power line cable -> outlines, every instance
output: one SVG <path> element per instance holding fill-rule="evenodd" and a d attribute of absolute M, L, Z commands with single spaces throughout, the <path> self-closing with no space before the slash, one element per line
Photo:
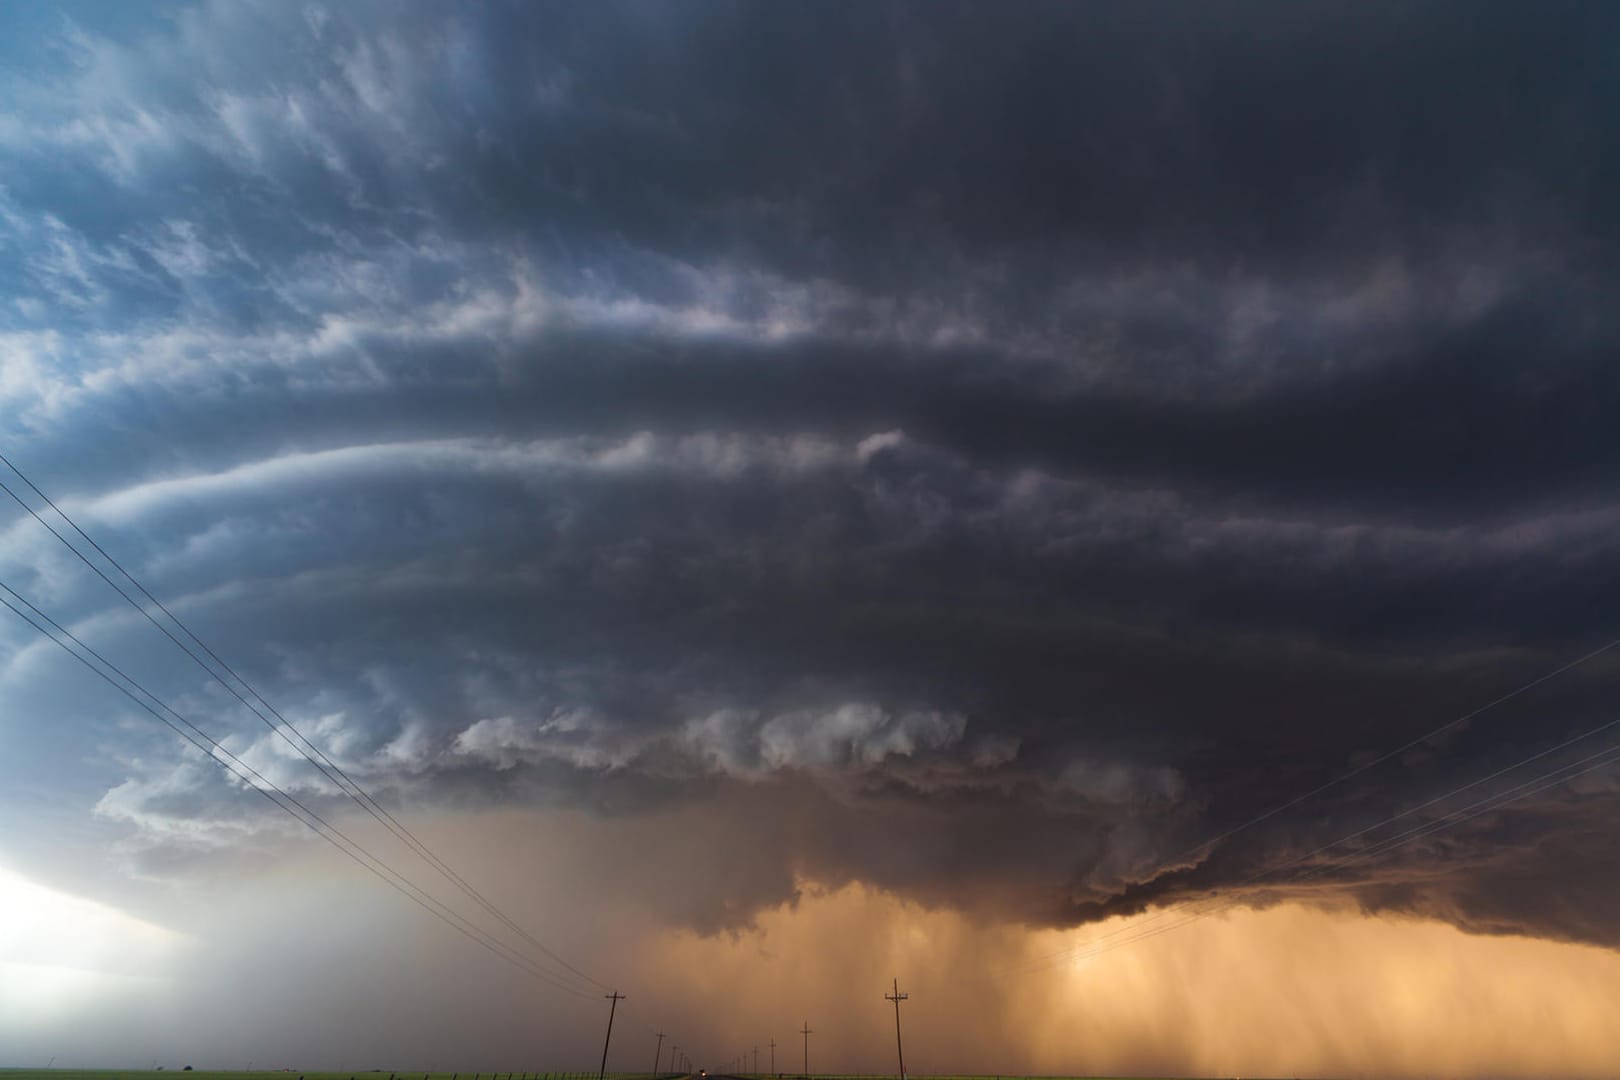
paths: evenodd
<path fill-rule="evenodd" d="M 151 692 L 100 653 L 9 586 L 0 581 L 0 590 L 14 598 L 41 620 L 96 660 L 94 664 L 2 596 L 0 602 L 61 648 L 128 697 L 250 787 L 266 797 L 393 886 L 416 893 L 411 899 L 440 908 L 436 913 L 462 924 L 455 927 L 486 946 L 494 942 L 499 955 L 549 982 L 550 974 L 533 967 L 525 958 L 467 921 L 405 878 L 290 793 L 273 782 Z M 154 704 L 179 721 L 179 726 L 153 708 Z M 553 983 L 558 988 L 573 992 L 573 988 Z M 137 691 L 152 703 L 137 696 Z"/>
<path fill-rule="evenodd" d="M 1190 848 L 1168 861 L 1177 861 L 1240 833 L 1407 752 L 1507 702 L 1620 646 L 1619 637 L 1478 707 L 1406 743 L 1354 768 L 1318 786 Z"/>
<path fill-rule="evenodd" d="M 397 891 L 474 942 L 554 988 L 586 999 L 593 996 L 558 980 L 433 897 L 246 762 L 201 729 L 65 627 L 1 580 L 0 589 L 28 609 L 28 613 L 2 595 L 0 603 L 153 717 L 178 734 L 217 765 L 260 794 Z M 57 637 L 41 621 L 62 635 Z"/>
<path fill-rule="evenodd" d="M 1620 646 L 1620 637 L 1606 643 L 1508 692 L 1320 785 L 1290 799 L 1160 862 L 1160 866 L 1176 863 L 1278 815 L 1322 793 L 1340 785 L 1489 711 Z M 1088 945 L 1102 942 L 1117 936 L 1137 931 L 1150 924 L 1173 915 L 1177 908 L 1163 908 L 1139 921 L 1101 935 Z M 1030 962 L 1037 966 L 1047 960 L 1060 961 L 1068 958 L 1073 950 L 1062 951 Z"/>
<path fill-rule="evenodd" d="M 1314 868 L 1278 884 L 1292 884 L 1330 869 L 1342 869 L 1472 820 L 1477 817 L 1620 761 L 1620 747 L 1610 747 L 1566 765 L 1560 766 L 1505 791 L 1494 794 L 1441 818 L 1416 827 L 1390 839 L 1397 842 L 1381 842 L 1371 850 L 1346 860 Z M 1091 959 L 1121 947 L 1163 935 L 1229 909 L 1242 902 L 1239 898 L 1211 898 L 1206 904 L 1219 901 L 1177 922 L 1144 932 L 1133 937 L 1094 948 L 1082 947 L 1072 959 Z M 1566 776 L 1557 775 L 1582 765 L 1588 766 Z M 1461 817 L 1453 816 L 1470 810 L 1474 811 Z"/>
<path fill-rule="evenodd" d="M 1573 745 L 1619 726 L 1618 718 L 1595 726 L 1552 746 L 1520 759 L 1507 766 L 1315 848 L 1276 866 L 1269 866 L 1230 887 L 1225 896 L 1213 896 L 1193 903 L 1189 909 L 1167 908 L 1147 920 L 1139 921 L 1085 943 L 1019 966 L 1019 971 L 1065 960 L 1090 958 L 1180 928 L 1237 905 L 1242 899 L 1229 897 L 1230 893 L 1259 883 L 1278 872 L 1303 863 L 1333 848 L 1412 815 Z M 1558 772 L 1609 754 L 1620 753 L 1620 747 L 1612 747 L 1525 782 L 1532 783 Z M 1383 852 L 1380 848 L 1389 841 L 1379 841 L 1368 853 L 1358 852 L 1337 867 L 1351 865 Z M 1158 918 L 1179 913 L 1181 920 L 1149 929 Z M 1331 862 L 1302 874 L 1307 878 L 1336 867 Z M 1431 822 L 1390 839 L 1400 840 L 1435 824 Z M 1285 886 L 1303 878 L 1297 874 L 1276 884 Z M 1392 850 L 1408 841 L 1404 840 L 1384 850 Z M 1121 940 L 1110 940 L 1123 934 L 1130 935 Z M 1522 784 L 1507 790 L 1513 792 L 1526 785 Z M 1475 803 L 1461 809 L 1467 810 L 1482 804 Z M 1480 801 L 1488 802 L 1504 792 Z"/>
<path fill-rule="evenodd" d="M 558 972 L 559 977 L 583 980 L 585 984 L 604 989 L 608 985 L 580 970 L 518 924 L 446 863 L 269 702 L 262 694 L 213 650 L 5 455 L 0 453 L 0 462 L 18 476 L 22 482 L 190 639 L 275 717 L 274 721 L 165 626 L 3 481 L 0 488 L 205 672 L 236 698 L 244 707 L 387 830 L 497 920 L 568 973 Z M 295 742 L 277 722 L 299 738 Z"/>
<path fill-rule="evenodd" d="M 247 786 L 255 790 L 377 876 L 484 947 L 558 989 L 588 997 L 572 987 L 553 981 L 550 975 L 428 894 L 294 796 L 287 792 L 175 710 L 70 631 L 1 581 L 0 588 L 108 669 L 104 671 L 0 595 L 0 602 L 55 644 L 182 737 Z M 165 710 L 179 721 L 179 726 L 157 710 Z M 151 705 L 136 694 L 150 698 Z"/>
<path fill-rule="evenodd" d="M 1329 870 L 1341 870 L 1367 861 L 1448 828 L 1452 828 L 1499 808 L 1596 770 L 1620 760 L 1620 745 L 1614 745 L 1554 768 L 1502 791 L 1493 793 L 1467 805 L 1378 842 L 1336 863 L 1312 868 L 1292 879 L 1291 883 L 1307 879 Z M 1578 770 L 1562 777 L 1557 774 Z"/>
<path fill-rule="evenodd" d="M 0 459 L 68 524 L 182 630 L 224 668 L 309 747 L 300 746 L 241 693 L 123 589 L 1 480 L 2 489 L 137 611 L 265 725 L 326 777 L 329 781 L 455 885 L 520 936 L 572 974 L 559 977 L 575 977 L 597 986 L 605 986 L 574 967 L 504 914 L 439 858 L 295 727 L 156 598 L 10 461 L 0 454 Z M 320 756 L 321 762 L 311 756 L 311 751 Z"/>

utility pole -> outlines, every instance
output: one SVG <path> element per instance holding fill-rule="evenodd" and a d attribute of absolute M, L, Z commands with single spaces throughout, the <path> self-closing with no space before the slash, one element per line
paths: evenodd
<path fill-rule="evenodd" d="M 770 1054 L 771 1075 L 775 1077 L 776 1073 L 774 1065 L 774 1051 L 776 1044 L 773 1037 L 769 1042 Z"/>
<path fill-rule="evenodd" d="M 804 1077 L 809 1078 L 808 1065 L 808 1035 L 814 1032 L 810 1029 L 809 1030 L 807 1020 L 800 1033 L 804 1036 Z"/>
<path fill-rule="evenodd" d="M 671 1068 L 674 1070 L 679 1068 L 679 1049 L 678 1045 L 672 1045 Z"/>
<path fill-rule="evenodd" d="M 885 999 L 894 1002 L 895 1011 L 897 1050 L 899 1060 L 900 1080 L 906 1080 L 906 1073 L 904 1065 L 903 1048 L 901 1041 L 900 1014 L 900 1002 L 908 999 L 910 994 L 899 992 L 897 980 L 895 978 L 892 993 L 884 995 Z"/>
<path fill-rule="evenodd" d="M 756 1044 L 753 1048 L 753 1070 L 754 1074 L 758 1075 L 758 1048 Z"/>
<path fill-rule="evenodd" d="M 665 1037 L 665 1033 L 659 1032 L 655 1032 L 658 1042 L 655 1051 L 655 1063 L 652 1075 L 655 1080 L 658 1075 L 658 1064 L 661 1054 L 661 1046 L 662 1042 Z"/>
<path fill-rule="evenodd" d="M 621 995 L 616 990 L 603 998 L 610 1000 L 610 1016 L 604 1046 L 604 1050 L 598 1080 L 603 1080 L 611 1036 L 611 1032 L 617 1001 L 625 999 L 625 995 Z"/>

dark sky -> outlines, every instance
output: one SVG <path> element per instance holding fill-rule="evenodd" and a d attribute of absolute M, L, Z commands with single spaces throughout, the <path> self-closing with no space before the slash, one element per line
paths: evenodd
<path fill-rule="evenodd" d="M 1211 847 L 1197 847 L 1620 636 L 1620 305 L 1620 8 L 1600 3 L 1221 3 L 78 4 L 0 9 L 0 449 L 378 798 L 418 820 L 536 817 L 548 836 L 617 828 L 680 851 L 645 919 L 676 933 L 738 934 L 812 890 L 857 886 L 983 925 L 1057 929 L 1214 894 L 1252 904 L 1309 903 L 1612 949 L 1620 945 L 1620 774 L 1598 770 L 1374 859 L 1315 849 L 1609 722 L 1620 685 L 1617 649 Z M 194 891 L 315 845 L 5 612 L 0 642 L 0 861 L 21 876 L 196 935 Z M 342 800 L 7 499 L 0 575 L 285 786 L 340 817 Z M 1618 729 L 1600 731 L 1432 808 L 1444 813 L 1620 743 Z M 622 878 L 613 850 L 589 851 L 575 888 L 548 892 L 587 951 L 590 896 Z M 427 934 L 386 892 L 362 900 Z"/>

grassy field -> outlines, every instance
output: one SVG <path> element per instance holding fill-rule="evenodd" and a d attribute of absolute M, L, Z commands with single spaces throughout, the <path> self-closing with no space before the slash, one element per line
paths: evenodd
<path fill-rule="evenodd" d="M 62 1068 L 42 1069 L 0 1068 L 0 1080 L 156 1080 L 160 1074 L 173 1080 L 319 1080 L 429 1080 L 508 1080 L 557 1080 L 596 1080 L 597 1072 L 536 1071 L 464 1072 L 434 1072 L 379 1069 L 359 1071 L 239 1070 L 214 1070 L 196 1069 L 186 1072 L 183 1063 L 176 1066 L 167 1066 L 160 1071 L 151 1067 L 141 1068 L 84 1070 Z M 609 1073 L 608 1080 L 654 1080 L 649 1073 Z M 674 1080 L 674 1074 L 660 1074 L 666 1080 Z"/>
<path fill-rule="evenodd" d="M 507 1080 L 508 1076 L 513 1080 L 596 1080 L 595 1071 L 465 1072 L 422 1072 L 407 1070 L 322 1071 L 272 1070 L 203 1070 L 183 1071 L 184 1062 L 178 1066 L 166 1067 L 160 1072 L 177 1074 L 168 1080 Z M 63 1068 L 43 1069 L 0 1068 L 0 1080 L 155 1080 L 156 1068 L 80 1070 Z M 907 1080 L 1077 1080 L 1081 1078 L 1018 1076 L 1011 1074 L 975 1076 L 959 1075 L 939 1076 L 911 1074 Z M 896 1080 L 893 1073 L 881 1074 L 815 1074 L 812 1080 Z M 610 1073 L 607 1080 L 656 1080 L 648 1073 Z M 748 1080 L 775 1080 L 768 1074 L 741 1074 Z M 784 1071 L 785 1080 L 796 1080 L 799 1074 Z M 675 1080 L 675 1074 L 660 1074 L 659 1080 Z"/>

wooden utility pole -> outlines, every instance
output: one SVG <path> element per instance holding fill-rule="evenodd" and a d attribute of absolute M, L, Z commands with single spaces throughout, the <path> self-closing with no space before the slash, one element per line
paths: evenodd
<path fill-rule="evenodd" d="M 885 999 L 894 1002 L 896 1027 L 897 1051 L 899 1060 L 900 1080 L 906 1080 L 906 1071 L 904 1066 L 903 1049 L 901 1041 L 900 1012 L 900 1002 L 908 999 L 910 994 L 899 992 L 897 978 L 894 980 L 892 993 L 884 995 Z"/>
<path fill-rule="evenodd" d="M 652 1075 L 655 1080 L 658 1075 L 658 1063 L 661 1056 L 661 1046 L 662 1042 L 665 1037 L 665 1033 L 659 1032 L 655 1032 L 658 1042 L 655 1051 L 655 1063 Z"/>
<path fill-rule="evenodd" d="M 808 1035 L 813 1033 L 810 1028 L 809 1030 L 807 1020 L 800 1033 L 804 1036 L 804 1076 L 808 1079 L 809 1075 L 808 1068 Z"/>
<path fill-rule="evenodd" d="M 603 998 L 611 1000 L 610 1015 L 599 1074 L 598 1080 L 603 1080 L 611 1036 L 611 1030 L 618 1000 L 624 1000 L 626 996 L 619 994 L 616 990 Z"/>

